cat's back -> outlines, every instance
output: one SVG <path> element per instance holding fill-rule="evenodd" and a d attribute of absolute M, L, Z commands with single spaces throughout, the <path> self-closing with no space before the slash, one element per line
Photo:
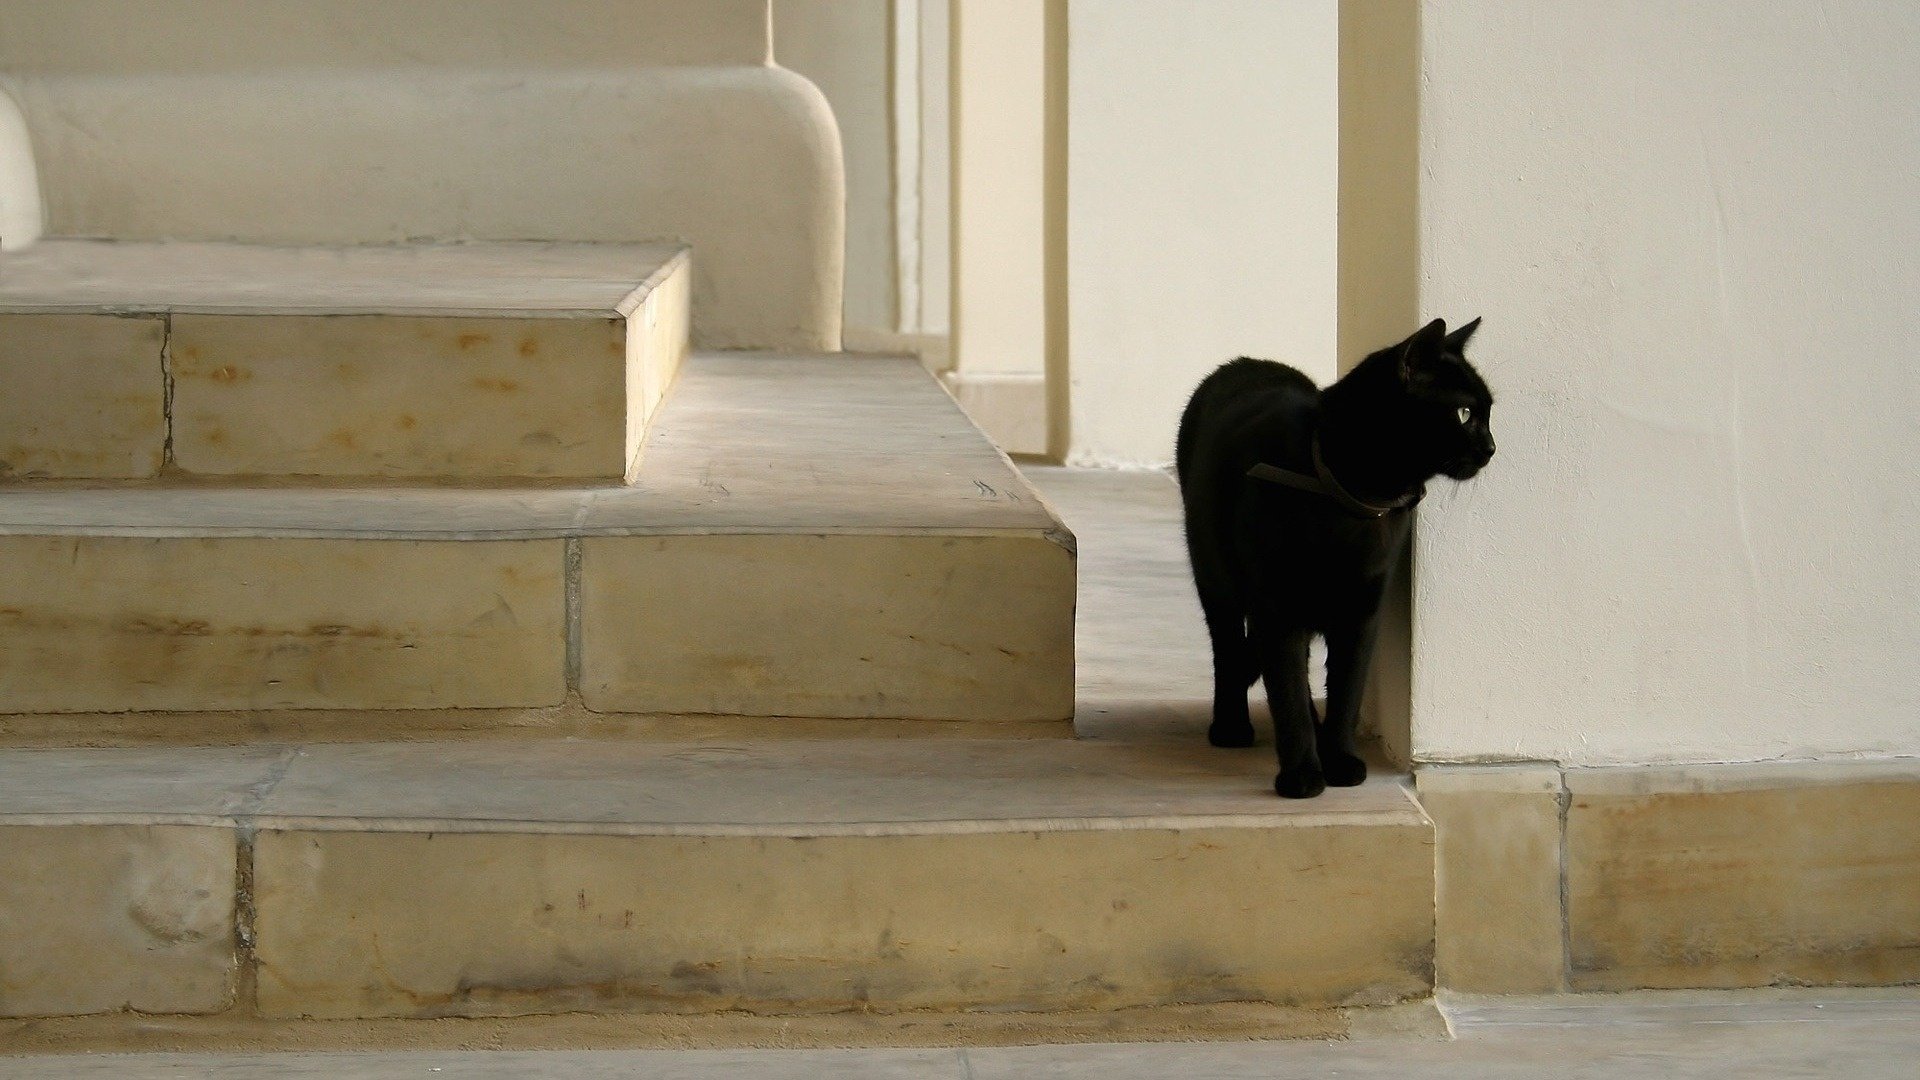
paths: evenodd
<path fill-rule="evenodd" d="M 1314 409 L 1321 392 L 1312 379 L 1298 369 L 1274 361 L 1243 357 L 1221 365 L 1199 384 L 1183 412 L 1176 443 L 1176 464 L 1184 482 L 1199 458 L 1229 453 L 1233 443 L 1252 450 L 1251 444 L 1270 442 Z"/>

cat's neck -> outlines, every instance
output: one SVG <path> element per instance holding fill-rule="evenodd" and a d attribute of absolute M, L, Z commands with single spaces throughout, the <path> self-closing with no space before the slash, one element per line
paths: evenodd
<path fill-rule="evenodd" d="M 1414 494 L 1432 477 L 1406 461 L 1405 450 L 1374 411 L 1349 407 L 1344 395 L 1328 394 L 1322 397 L 1316 429 L 1322 460 L 1337 482 L 1354 496 L 1368 502 L 1391 503 Z"/>

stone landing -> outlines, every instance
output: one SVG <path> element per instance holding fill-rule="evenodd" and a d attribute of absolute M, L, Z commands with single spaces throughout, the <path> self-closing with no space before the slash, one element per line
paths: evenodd
<path fill-rule="evenodd" d="M 1311 1008 L 1392 1004 L 1429 995 L 1433 952 L 1433 829 L 1399 777 L 1291 804 L 1269 794 L 1267 751 L 1217 751 L 1186 731 L 1071 740 L 885 739 L 492 742 L 0 751 L 0 973 L 0 1016 L 70 1015 L 118 1011 L 256 1018 L 436 1018 L 588 1012 L 805 1014 L 923 1010 L 1102 1011 L 1144 1006 L 1264 1003 Z"/>

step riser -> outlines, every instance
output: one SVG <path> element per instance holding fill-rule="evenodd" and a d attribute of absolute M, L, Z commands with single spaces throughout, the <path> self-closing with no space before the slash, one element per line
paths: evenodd
<path fill-rule="evenodd" d="M 628 408 L 644 415 L 644 402 L 627 402 L 627 365 L 649 362 L 638 336 L 630 341 L 626 322 L 458 318 L 174 316 L 172 320 L 173 456 L 181 471 L 198 474 L 420 477 L 624 477 L 629 461 Z"/>
<path fill-rule="evenodd" d="M 604 712 L 967 720 L 997 723 L 1062 720 L 1072 717 L 1074 555 L 1041 536 L 676 535 L 651 537 L 589 537 L 581 541 L 581 685 L 584 704 Z"/>
<path fill-rule="evenodd" d="M 213 285 L 177 287 L 213 308 L 180 310 L 154 299 L 134 305 L 134 285 L 53 287 L 1 300 L 0 353 L 0 385 L 21 389 L 0 402 L 0 479 L 151 479 L 168 470 L 204 476 L 632 480 L 647 426 L 689 348 L 690 260 L 683 254 L 629 271 L 641 296 L 590 310 L 551 309 L 567 279 L 541 279 L 543 248 L 516 256 L 509 245 L 482 250 L 442 249 L 466 274 L 435 294 L 431 250 L 408 298 L 433 310 L 364 311 L 382 279 L 354 286 L 351 253 L 309 258 L 332 278 L 288 255 L 224 248 L 208 259 L 250 260 Z M 165 273 L 170 263 L 139 270 L 137 259 L 165 259 L 164 248 L 144 247 L 114 258 L 113 248 L 53 246 L 47 261 L 83 282 L 94 263 L 127 276 Z M 405 276 L 407 249 L 376 249 L 361 259 L 388 278 Z M 315 278 L 318 298 L 295 308 L 277 307 L 302 274 Z M 277 275 L 266 297 L 248 292 L 249 269 Z M 605 302 L 610 286 L 595 282 L 591 297 Z M 531 296 L 527 311 L 514 310 L 515 295 Z M 526 279 L 516 295 L 512 273 Z"/>
<path fill-rule="evenodd" d="M 25 713 L 337 708 L 503 707 L 559 704 L 565 696 L 564 540 L 464 543 L 311 539 L 66 537 L 0 536 L 0 689 L 0 711 Z"/>
<path fill-rule="evenodd" d="M 112 317 L 85 315 L 0 313 L 0 408 L 0 480 L 28 477 L 137 479 L 157 476 L 163 468 L 167 433 L 163 356 L 166 320 L 159 317 Z"/>
<path fill-rule="evenodd" d="M 375 539 L 0 536 L 0 714 L 299 709 L 481 709 L 557 707 L 577 685 L 587 707 L 600 712 L 980 721 L 1013 724 L 1071 717 L 1074 556 L 1055 542 L 1035 536 L 885 537 L 737 534 L 583 538 L 577 565 L 569 565 L 568 540 L 442 541 Z M 568 675 L 569 596 L 579 603 L 578 677 Z"/>
<path fill-rule="evenodd" d="M 10 970 L 48 972 L 27 991 L 0 992 L 0 1015 L 70 1014 L 134 1006 L 150 1012 L 254 1011 L 269 1018 L 495 1016 L 580 1011 L 684 1012 L 1007 1008 L 1039 1011 L 1245 1000 L 1319 1006 L 1391 1002 L 1430 993 L 1433 940 L 1431 827 L 1421 824 L 884 835 L 648 835 L 313 831 L 261 823 L 249 849 L 223 828 L 101 826 L 0 830 L 0 842 L 35 878 L 88 867 L 100 904 L 62 905 L 50 891 L 16 888 L 10 902 L 38 901 L 0 948 Z M 88 954 L 87 979 L 57 979 L 57 958 Z M 250 920 L 251 956 L 237 950 L 232 925 Z M 256 997 L 246 1001 L 240 967 L 251 966 Z"/>

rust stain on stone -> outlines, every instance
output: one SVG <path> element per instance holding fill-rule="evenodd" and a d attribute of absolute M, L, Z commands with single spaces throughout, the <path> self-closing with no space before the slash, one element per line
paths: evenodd
<path fill-rule="evenodd" d="M 499 378 L 479 377 L 472 380 L 472 385 L 480 389 L 508 393 L 517 391 L 521 385 L 517 380 Z"/>
<path fill-rule="evenodd" d="M 489 334 L 474 332 L 459 334 L 456 339 L 458 346 L 462 349 L 470 349 L 489 342 L 493 339 Z"/>
<path fill-rule="evenodd" d="M 345 449 L 354 449 L 357 445 L 355 434 L 348 428 L 339 428 L 330 433 L 327 437 L 327 442 Z"/>
<path fill-rule="evenodd" d="M 532 357 L 538 353 L 539 347 L 537 340 L 531 336 L 523 338 L 518 344 L 518 354 L 523 357 Z"/>
<path fill-rule="evenodd" d="M 224 365 L 209 372 L 208 377 L 218 383 L 229 384 L 249 380 L 253 374 L 248 370 L 231 365 Z"/>
<path fill-rule="evenodd" d="M 403 414 L 397 418 L 396 425 L 403 430 L 413 430 L 417 425 L 417 420 L 412 414 Z"/>

